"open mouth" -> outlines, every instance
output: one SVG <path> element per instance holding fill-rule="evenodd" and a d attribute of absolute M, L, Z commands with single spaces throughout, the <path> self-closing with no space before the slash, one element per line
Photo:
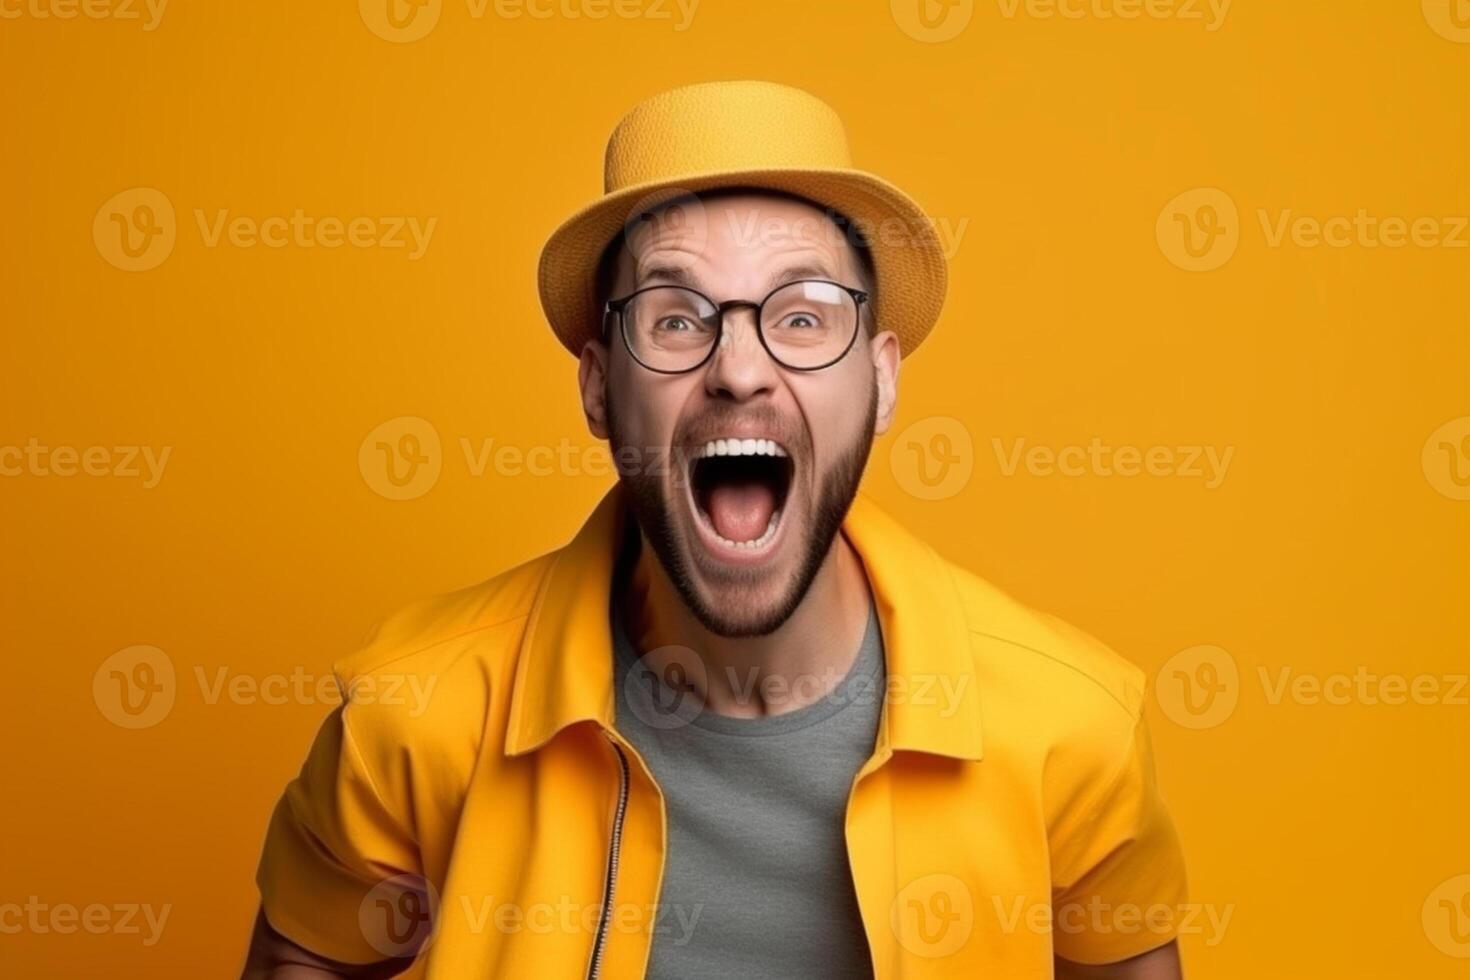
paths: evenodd
<path fill-rule="evenodd" d="M 690 465 L 690 490 L 695 509 L 706 528 L 726 548 L 749 552 L 759 551 L 772 541 L 780 524 L 781 512 L 791 485 L 793 472 L 792 460 L 786 450 L 774 440 L 729 438 L 709 441 L 693 453 Z"/>

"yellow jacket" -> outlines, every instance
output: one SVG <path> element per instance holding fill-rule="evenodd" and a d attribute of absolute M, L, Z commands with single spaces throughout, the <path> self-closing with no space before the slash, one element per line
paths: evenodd
<path fill-rule="evenodd" d="M 359 964 L 420 951 L 414 972 L 432 978 L 634 978 L 643 976 L 657 918 L 666 826 L 662 794 L 636 752 L 614 729 L 613 657 L 608 614 L 614 552 L 627 517 L 615 487 L 569 545 L 466 590 L 415 605 L 382 624 L 365 648 L 336 665 L 346 701 L 324 724 L 299 777 L 290 784 L 274 813 L 257 877 L 267 918 L 278 932 L 325 957 Z M 875 750 L 854 781 L 845 818 L 849 861 L 878 980 L 929 976 L 1050 977 L 1053 953 L 1081 963 L 1113 962 L 1161 945 L 1179 933 L 1185 880 L 1177 839 L 1154 780 L 1141 672 L 1078 630 L 1022 606 L 975 576 L 952 566 L 859 495 L 842 529 L 866 567 L 882 627 L 888 682 Z"/>

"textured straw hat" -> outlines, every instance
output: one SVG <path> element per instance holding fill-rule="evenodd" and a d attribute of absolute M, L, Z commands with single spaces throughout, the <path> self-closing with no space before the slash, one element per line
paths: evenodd
<path fill-rule="evenodd" d="M 832 108 L 804 91 L 760 80 L 697 84 L 659 94 L 638 105 L 617 124 L 606 147 L 603 197 L 573 215 L 552 234 L 541 252 L 538 279 L 542 305 L 555 334 L 574 355 L 600 334 L 601 314 L 595 293 L 598 264 L 605 247 L 644 213 L 688 194 L 724 187 L 755 187 L 794 194 L 840 213 L 867 239 L 876 272 L 875 305 L 879 328 L 896 332 L 904 355 L 913 351 L 933 327 L 943 305 L 947 280 L 946 260 L 932 221 L 908 196 L 885 180 L 852 167 L 844 126 Z"/>

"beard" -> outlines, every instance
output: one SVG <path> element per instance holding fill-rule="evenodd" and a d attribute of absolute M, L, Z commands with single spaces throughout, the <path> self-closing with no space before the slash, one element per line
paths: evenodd
<path fill-rule="evenodd" d="M 720 574 L 723 595 L 705 596 L 691 571 L 691 550 L 699 545 L 684 542 L 677 525 L 675 494 L 684 492 L 682 484 L 665 479 L 663 473 L 672 473 L 682 482 L 690 477 L 679 449 L 670 447 L 666 468 L 639 466 L 617 468 L 634 518 L 683 602 L 705 629 L 718 636 L 732 638 L 769 635 L 786 622 L 802 602 L 826 558 L 856 494 L 873 442 L 876 421 L 877 381 L 869 385 L 863 428 L 851 444 L 844 448 L 825 473 L 816 475 L 809 534 L 796 544 L 801 550 L 795 571 L 773 599 L 755 600 L 748 593 L 765 584 L 773 572 L 758 568 L 733 570 Z M 622 431 L 610 396 L 607 402 L 610 443 L 615 460 L 641 458 Z M 810 437 L 803 431 L 800 438 L 804 452 L 811 453 Z"/>

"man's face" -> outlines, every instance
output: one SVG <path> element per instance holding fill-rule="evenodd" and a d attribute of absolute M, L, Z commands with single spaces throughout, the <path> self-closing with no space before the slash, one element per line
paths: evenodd
<path fill-rule="evenodd" d="M 584 405 L 593 434 L 610 439 L 637 521 L 685 603 L 707 629 L 721 636 L 765 635 L 780 626 L 800 603 L 827 554 L 854 495 L 875 434 L 891 423 L 899 355 L 897 338 L 888 332 L 869 338 L 865 320 L 848 354 L 830 367 L 810 372 L 789 370 L 775 361 L 758 339 L 754 309 L 738 308 L 726 313 L 722 340 L 703 366 L 684 374 L 656 374 L 633 360 L 617 331 L 584 350 L 580 375 Z M 821 209 L 776 195 L 740 194 L 675 205 L 630 229 L 612 292 L 614 298 L 651 285 L 687 285 L 718 303 L 736 299 L 758 302 L 780 284 L 799 279 L 825 279 L 864 289 L 858 255 Z"/>

